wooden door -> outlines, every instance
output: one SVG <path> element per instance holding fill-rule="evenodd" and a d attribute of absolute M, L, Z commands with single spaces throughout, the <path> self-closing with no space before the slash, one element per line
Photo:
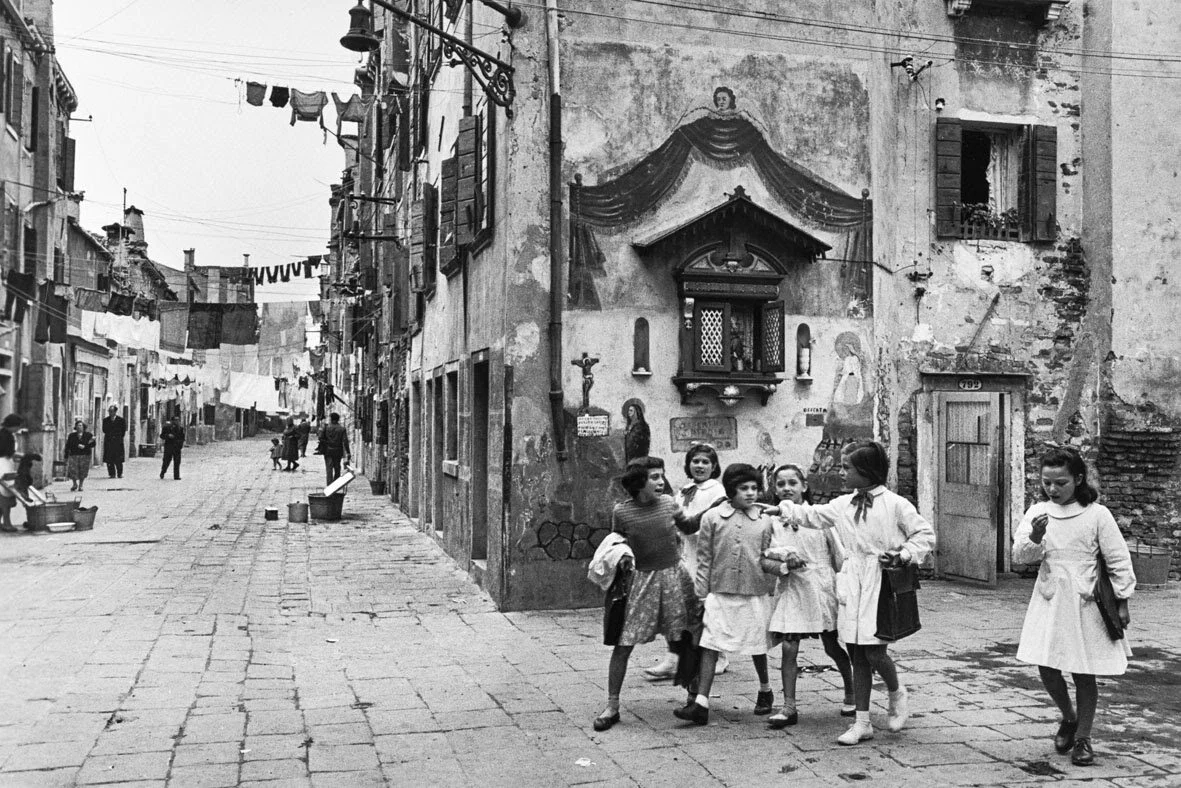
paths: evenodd
<path fill-rule="evenodd" d="M 1000 392 L 947 392 L 937 395 L 938 423 L 937 437 L 938 471 L 936 520 L 937 538 L 937 570 L 942 575 L 995 585 L 997 580 L 998 550 L 1001 417 Z"/>

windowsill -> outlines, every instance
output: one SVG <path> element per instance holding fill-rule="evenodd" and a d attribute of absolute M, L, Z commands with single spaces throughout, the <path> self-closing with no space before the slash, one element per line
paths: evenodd
<path fill-rule="evenodd" d="M 446 475 L 451 477 L 458 478 L 459 474 L 459 464 L 457 460 L 444 460 L 442 463 L 442 472 Z"/>
<path fill-rule="evenodd" d="M 682 404 L 687 405 L 694 394 L 707 390 L 720 398 L 724 390 L 731 388 L 738 388 L 738 399 L 745 399 L 753 396 L 759 399 L 762 405 L 766 405 L 769 398 L 785 380 L 774 373 L 734 372 L 687 372 L 673 377 L 672 381 L 681 393 Z"/>

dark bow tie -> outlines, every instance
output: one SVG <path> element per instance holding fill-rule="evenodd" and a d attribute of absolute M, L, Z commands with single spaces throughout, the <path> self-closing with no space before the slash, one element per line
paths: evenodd
<path fill-rule="evenodd" d="M 875 496 L 863 490 L 859 490 L 853 496 L 853 501 L 856 507 L 854 517 L 854 523 L 865 520 L 868 510 L 872 508 Z"/>

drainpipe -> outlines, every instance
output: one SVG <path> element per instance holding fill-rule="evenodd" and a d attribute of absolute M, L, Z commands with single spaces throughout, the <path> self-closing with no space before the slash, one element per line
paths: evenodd
<path fill-rule="evenodd" d="M 549 165 L 550 210 L 549 215 L 550 297 L 549 344 L 550 402 L 554 436 L 558 460 L 562 462 L 568 459 L 565 436 L 562 351 L 562 335 L 564 300 L 561 227 L 562 213 L 562 181 L 561 170 L 563 142 L 562 138 L 558 24 L 557 0 L 546 0 L 546 27 L 548 47 L 548 73 L 550 89 Z"/>

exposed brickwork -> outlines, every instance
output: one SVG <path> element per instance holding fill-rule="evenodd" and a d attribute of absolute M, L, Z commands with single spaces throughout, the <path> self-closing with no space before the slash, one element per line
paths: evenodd
<path fill-rule="evenodd" d="M 898 448 L 896 493 L 917 504 L 917 485 L 916 434 L 913 416 L 914 412 L 914 399 L 910 398 L 899 410 L 897 422 L 897 442 Z"/>
<path fill-rule="evenodd" d="M 1171 580 L 1181 578 L 1181 558 L 1176 547 L 1181 540 L 1181 480 L 1178 475 L 1181 431 L 1166 427 L 1139 430 L 1125 429 L 1111 429 L 1102 437 L 1097 466 L 1102 479 L 1102 500 L 1112 511 L 1126 536 L 1139 538 L 1146 543 L 1171 548 L 1173 552 L 1170 573 Z"/>

